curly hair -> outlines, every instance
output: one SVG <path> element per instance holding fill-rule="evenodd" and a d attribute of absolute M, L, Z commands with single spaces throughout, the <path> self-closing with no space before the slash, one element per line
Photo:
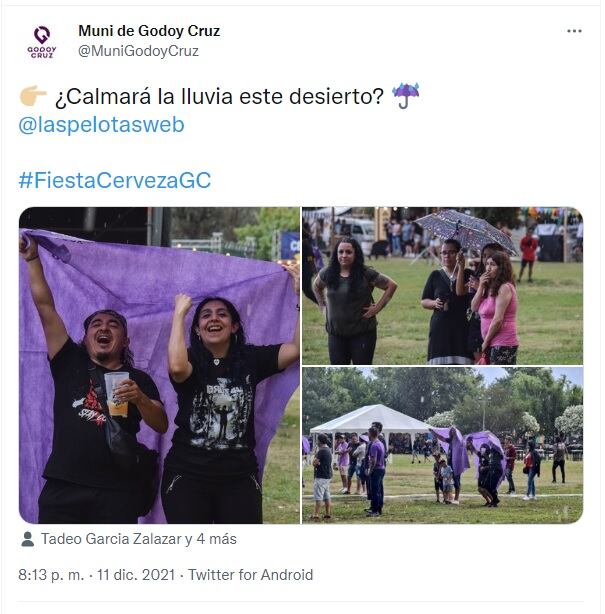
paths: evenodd
<path fill-rule="evenodd" d="M 210 367 L 214 358 L 212 354 L 204 345 L 199 335 L 198 323 L 201 311 L 205 305 L 212 301 L 219 301 L 224 305 L 229 313 L 233 323 L 238 325 L 237 330 L 231 334 L 228 355 L 234 365 L 234 370 L 236 377 L 243 367 L 243 360 L 246 353 L 246 339 L 244 330 L 240 315 L 235 306 L 228 300 L 224 298 L 211 296 L 204 299 L 197 305 L 191 324 L 189 337 L 190 345 L 189 349 L 190 359 L 203 371 Z"/>
<path fill-rule="evenodd" d="M 490 283 L 488 287 L 488 294 L 494 297 L 497 296 L 501 286 L 507 283 L 511 283 L 515 286 L 514 274 L 509 256 L 505 252 L 495 251 L 490 257 L 498 267 L 497 275 Z"/>
<path fill-rule="evenodd" d="M 365 269 L 363 252 L 359 243 L 353 237 L 343 237 L 337 243 L 332 252 L 326 275 L 325 283 L 330 288 L 335 289 L 339 288 L 341 268 L 338 259 L 338 249 L 341 244 L 346 243 L 352 245 L 354 252 L 354 260 L 351 267 L 350 276 L 351 283 L 349 287 L 350 292 L 354 288 L 358 288 L 363 282 Z"/>

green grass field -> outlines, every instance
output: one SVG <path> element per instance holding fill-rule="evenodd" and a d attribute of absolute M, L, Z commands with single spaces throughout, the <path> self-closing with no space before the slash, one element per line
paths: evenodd
<path fill-rule="evenodd" d="M 521 365 L 548 365 L 582 364 L 582 287 L 583 271 L 581 263 L 537 263 L 534 268 L 534 284 L 527 284 L 526 277 L 518 287 L 518 332 L 520 343 L 517 362 Z M 397 281 L 398 290 L 389 304 L 378 316 L 378 341 L 373 364 L 395 365 L 425 364 L 431 313 L 420 306 L 420 298 L 427 278 L 433 267 L 422 261 L 412 264 L 410 260 L 395 259 L 371 261 L 370 265 Z M 315 304 L 303 298 L 303 364 L 329 364 L 326 334 L 322 315 Z M 374 295 L 377 301 L 381 291 L 375 290 Z M 520 266 L 516 262 L 513 266 L 517 272 Z"/>
<path fill-rule="evenodd" d="M 513 475 L 518 496 L 512 497 L 503 494 L 509 489 L 505 480 L 500 488 L 502 504 L 496 509 L 483 507 L 484 500 L 477 493 L 474 466 L 462 475 L 461 505 L 457 506 L 437 504 L 435 500 L 432 472 L 433 462 L 411 464 L 411 455 L 393 455 L 394 462 L 387 466 L 385 481 L 385 504 L 381 518 L 366 518 L 363 509 L 369 506 L 365 496 L 339 495 L 338 491 L 341 487 L 340 476 L 336 474 L 331 484 L 334 509 L 332 519 L 319 521 L 323 524 L 386 523 L 447 524 L 555 524 L 575 522 L 581 516 L 583 507 L 583 462 L 566 461 L 566 484 L 560 484 L 560 474 L 557 469 L 557 484 L 551 484 L 552 461 L 543 461 L 541 468 L 541 477 L 536 479 L 536 501 L 522 501 L 528 479 L 522 472 L 522 464 L 517 461 Z M 303 522 L 308 523 L 313 509 L 312 488 L 313 484 L 312 467 L 307 465 L 304 470 L 305 484 L 303 495 Z"/>
<path fill-rule="evenodd" d="M 284 416 L 275 436 L 270 445 L 263 480 L 263 517 L 264 523 L 299 523 L 300 509 L 300 489 L 299 485 L 300 457 L 300 435 L 299 430 L 300 418 L 299 389 L 297 389 L 287 405 Z"/>

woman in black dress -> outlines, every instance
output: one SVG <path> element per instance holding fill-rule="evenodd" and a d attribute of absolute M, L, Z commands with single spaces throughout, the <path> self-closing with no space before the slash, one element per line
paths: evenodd
<path fill-rule="evenodd" d="M 377 314 L 386 306 L 397 288 L 397 284 L 391 279 L 364 265 L 364 257 L 359 243 L 353 238 L 345 237 L 338 242 L 332 253 L 329 265 L 320 271 L 314 282 L 313 289 L 319 306 L 326 317 L 326 329 L 328 333 L 328 346 L 331 365 L 348 365 L 352 363 L 356 365 L 372 364 L 376 341 Z M 379 301 L 374 303 L 372 294 L 374 287 L 384 291 Z"/>
<path fill-rule="evenodd" d="M 300 343 L 298 321 L 291 342 L 265 346 L 247 345 L 239 313 L 231 302 L 221 297 L 207 297 L 196 307 L 189 334 L 189 348 L 185 343 L 184 319 L 192 306 L 192 298 L 180 293 L 176 298 L 168 351 L 169 375 L 178 399 L 177 427 L 165 462 L 161 488 L 162 504 L 168 523 L 208 524 L 213 523 L 262 523 L 262 494 L 255 451 L 255 393 L 257 384 L 284 369 L 298 360 Z M 294 265 L 284 267 L 292 277 L 296 297 L 299 292 L 299 269 Z"/>
<path fill-rule="evenodd" d="M 422 307 L 433 312 L 430 323 L 427 364 L 436 365 L 464 365 L 473 364 L 472 355 L 468 348 L 468 329 L 467 310 L 470 304 L 468 293 L 457 295 L 456 286 L 459 268 L 463 287 L 468 283 L 471 273 L 470 269 L 464 269 L 463 259 L 461 264 L 457 262 L 461 247 L 459 242 L 449 238 L 441 246 L 441 257 L 442 267 L 430 273 L 423 292 L 421 302 Z"/>

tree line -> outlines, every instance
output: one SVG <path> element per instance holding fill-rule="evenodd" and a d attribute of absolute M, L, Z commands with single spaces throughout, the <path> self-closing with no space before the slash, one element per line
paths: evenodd
<path fill-rule="evenodd" d="M 436 426 L 448 426 L 454 424 L 463 432 L 473 432 L 485 429 L 497 433 L 522 433 L 531 432 L 552 436 L 562 424 L 567 424 L 563 416 L 567 407 L 583 405 L 583 389 L 563 376 L 555 378 L 550 368 L 505 368 L 505 375 L 488 384 L 479 372 L 468 369 L 436 368 L 373 368 L 368 378 L 359 370 L 348 368 L 303 368 L 303 432 L 308 433 L 311 428 L 365 405 L 382 404 L 410 416 Z"/>

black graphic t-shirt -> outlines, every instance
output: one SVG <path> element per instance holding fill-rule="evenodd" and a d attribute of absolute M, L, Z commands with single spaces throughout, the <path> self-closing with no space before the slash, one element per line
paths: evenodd
<path fill-rule="evenodd" d="M 217 359 L 206 368 L 196 363 L 189 351 L 189 359 L 194 369 L 189 378 L 180 384 L 171 380 L 178 397 L 178 411 L 175 422 L 178 427 L 173 436 L 173 445 L 166 459 L 166 465 L 176 471 L 209 479 L 247 475 L 257 471 L 257 463 L 255 455 L 254 404 L 256 384 L 278 372 L 278 356 L 281 345 L 259 346 L 246 345 L 237 366 L 232 358 Z"/>
<path fill-rule="evenodd" d="M 96 394 L 89 369 L 90 361 L 85 349 L 68 339 L 63 347 L 49 362 L 55 387 L 53 445 L 43 476 L 92 487 L 128 490 L 132 488 L 131 478 L 119 470 L 115 464 L 105 439 L 104 425 L 106 418 Z M 159 393 L 152 379 L 145 373 L 132 367 L 124 367 L 119 371 L 128 371 L 129 376 L 151 400 L 160 400 Z M 134 435 L 139 431 L 140 414 L 135 405 L 129 402 L 127 418 L 115 418 L 125 430 Z M 111 370 L 98 366 L 103 384 L 102 374 Z"/>

